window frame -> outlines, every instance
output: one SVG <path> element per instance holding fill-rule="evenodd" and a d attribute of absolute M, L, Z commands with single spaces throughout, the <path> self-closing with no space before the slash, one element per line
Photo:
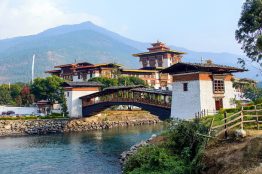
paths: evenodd
<path fill-rule="evenodd" d="M 224 79 L 214 79 L 213 82 L 213 93 L 216 94 L 224 94 L 225 92 L 225 84 Z"/>
<path fill-rule="evenodd" d="M 183 91 L 186 92 L 188 91 L 188 83 L 186 82 L 187 83 L 183 83 Z"/>

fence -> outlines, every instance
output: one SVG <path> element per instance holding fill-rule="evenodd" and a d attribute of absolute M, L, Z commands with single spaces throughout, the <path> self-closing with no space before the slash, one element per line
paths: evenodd
<path fill-rule="evenodd" d="M 201 112 L 196 112 L 195 115 L 195 119 L 198 120 L 199 120 L 204 117 L 210 115 L 214 115 L 218 113 L 218 111 L 214 110 L 202 109 L 204 110 L 199 111 Z"/>
<path fill-rule="evenodd" d="M 258 131 L 260 128 L 260 123 L 262 123 L 262 119 L 260 119 L 262 116 L 262 104 L 258 104 L 260 105 L 254 105 L 253 109 L 245 110 L 243 106 L 240 111 L 231 115 L 230 115 L 226 112 L 224 112 L 224 118 L 220 121 L 223 121 L 223 124 L 222 124 L 214 126 L 213 127 L 214 117 L 210 126 L 210 133 L 213 132 L 215 132 L 215 136 L 219 136 L 223 134 L 226 139 L 228 136 L 228 132 L 233 129 L 237 127 L 240 127 L 240 129 L 244 129 L 245 126 L 249 126 L 249 128 L 254 129 L 255 126 Z"/>

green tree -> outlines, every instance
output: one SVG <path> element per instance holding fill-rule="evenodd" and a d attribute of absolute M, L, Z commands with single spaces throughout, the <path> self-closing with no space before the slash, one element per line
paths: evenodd
<path fill-rule="evenodd" d="M 260 62 L 262 58 L 262 0 L 246 0 L 246 1 L 243 5 L 241 16 L 238 23 L 238 28 L 235 33 L 236 39 L 239 43 L 242 43 L 242 48 L 248 57 L 253 61 L 255 61 Z M 241 62 L 244 66 L 245 61 L 242 59 L 239 60 L 240 64 Z"/>
<path fill-rule="evenodd" d="M 245 97 L 251 100 L 256 103 L 257 103 L 262 100 L 262 90 L 261 88 L 251 87 L 253 86 L 248 86 L 244 88 L 244 97 Z"/>
<path fill-rule="evenodd" d="M 99 83 L 103 84 L 103 88 L 106 88 L 112 86 L 116 86 L 118 85 L 118 81 L 119 80 L 110 78 L 102 77 L 96 77 L 91 79 L 88 81 L 93 82 L 101 82 Z"/>
<path fill-rule="evenodd" d="M 118 78 L 118 84 L 119 86 L 123 86 L 138 85 L 144 85 L 144 86 L 146 85 L 144 80 L 141 79 L 137 77 L 123 76 L 122 76 Z"/>
<path fill-rule="evenodd" d="M 25 84 L 20 84 L 14 83 L 16 84 L 11 84 L 10 87 L 10 94 L 13 99 L 14 99 L 19 96 L 23 88 L 24 85 L 25 87 Z"/>
<path fill-rule="evenodd" d="M 104 88 L 106 88 L 112 86 L 122 86 L 139 85 L 144 85 L 144 86 L 146 85 L 144 80 L 141 79 L 137 77 L 121 76 L 117 78 L 98 77 L 96 77 L 89 80 L 90 81 L 99 82 L 103 84 Z"/>
<path fill-rule="evenodd" d="M 61 85 L 64 81 L 64 80 L 56 76 L 49 76 L 51 77 L 43 78 L 36 78 L 31 86 L 32 93 L 35 95 L 36 100 L 47 100 L 54 104 L 55 101 L 59 101 L 59 103 L 62 99 L 61 100 L 62 95 L 64 95 L 63 87 Z"/>
<path fill-rule="evenodd" d="M 68 115 L 67 114 L 66 100 L 64 94 L 64 90 L 62 86 L 62 83 L 65 81 L 61 78 L 56 76 L 49 76 L 51 77 L 42 78 L 38 78 L 34 79 L 34 83 L 31 86 L 32 93 L 33 93 L 37 101 L 38 100 L 47 100 L 51 102 L 52 103 L 58 102 L 60 103 L 62 107 L 62 111 L 64 115 Z"/>
<path fill-rule="evenodd" d="M 0 105 L 6 105 L 13 104 L 13 101 L 10 93 L 9 86 L 4 84 L 2 85 L 0 85 Z"/>

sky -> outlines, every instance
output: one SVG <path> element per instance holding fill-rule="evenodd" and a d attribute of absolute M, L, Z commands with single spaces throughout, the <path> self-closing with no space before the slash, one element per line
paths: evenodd
<path fill-rule="evenodd" d="M 154 42 L 157 40 L 163 41 L 169 45 L 173 45 L 196 51 L 227 52 L 238 54 L 243 54 L 239 44 L 235 41 L 235 32 L 241 11 L 244 0 L 0 0 L 0 39 L 11 38 L 17 36 L 22 36 L 36 34 L 46 29 L 65 24 L 74 24 L 89 21 L 134 40 L 145 42 Z"/>

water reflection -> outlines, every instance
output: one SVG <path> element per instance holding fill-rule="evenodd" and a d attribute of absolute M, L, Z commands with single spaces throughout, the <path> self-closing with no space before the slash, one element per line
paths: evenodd
<path fill-rule="evenodd" d="M 57 174 L 64 173 L 70 173 L 74 172 L 75 174 L 82 173 L 108 173 L 106 174 L 115 173 L 120 173 L 120 166 L 118 158 L 121 152 L 127 149 L 134 144 L 148 138 L 153 134 L 158 133 L 164 128 L 159 124 L 157 125 L 143 126 L 139 127 L 117 128 L 106 130 L 91 131 L 83 133 L 79 133 L 61 134 L 41 136 L 19 137 L 10 137 L 0 138 L 0 162 L 1 174 L 10 173 L 19 173 L 23 174 L 32 173 L 53 173 Z"/>

